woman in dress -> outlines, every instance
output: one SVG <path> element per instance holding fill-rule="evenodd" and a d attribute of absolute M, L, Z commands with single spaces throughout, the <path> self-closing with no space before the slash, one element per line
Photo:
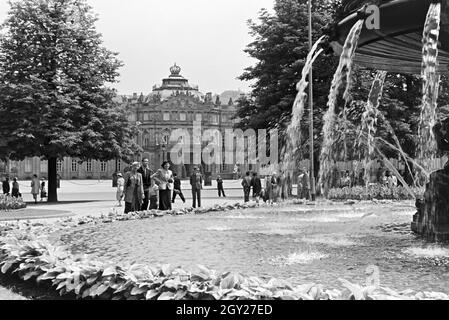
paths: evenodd
<path fill-rule="evenodd" d="M 40 201 L 43 201 L 44 198 L 47 198 L 46 183 L 44 178 L 42 178 L 40 186 Z"/>
<path fill-rule="evenodd" d="M 37 175 L 35 174 L 34 173 L 31 183 L 31 193 L 35 202 L 36 205 L 38 197 L 40 190 L 40 183 Z"/>
<path fill-rule="evenodd" d="M 125 179 L 124 179 L 122 174 L 118 172 L 117 177 L 117 187 L 116 198 L 118 202 L 118 206 L 120 207 L 122 206 L 121 201 L 123 200 L 124 192 Z"/>
<path fill-rule="evenodd" d="M 125 213 L 140 211 L 144 196 L 144 191 L 143 184 L 142 175 L 137 171 L 140 165 L 140 162 L 134 162 L 131 167 L 131 169 L 126 175 L 124 188 L 125 202 Z"/>
<path fill-rule="evenodd" d="M 152 177 L 158 186 L 159 190 L 159 210 L 165 211 L 168 210 L 172 210 L 171 192 L 173 189 L 173 174 L 171 170 L 169 170 L 170 166 L 169 161 L 163 161 L 162 168 L 157 171 Z"/>
<path fill-rule="evenodd" d="M 276 172 L 274 172 L 271 177 L 269 183 L 271 184 L 270 195 L 270 203 L 276 203 L 278 200 L 279 187 L 278 186 L 278 180 Z"/>

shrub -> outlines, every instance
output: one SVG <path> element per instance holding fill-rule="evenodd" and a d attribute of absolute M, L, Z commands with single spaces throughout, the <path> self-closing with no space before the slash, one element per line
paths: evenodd
<path fill-rule="evenodd" d="M 417 197 L 421 197 L 424 192 L 424 188 L 411 188 L 413 195 L 405 188 L 400 186 L 396 187 L 390 187 L 378 184 L 373 184 L 375 185 L 371 185 L 367 188 L 359 186 L 352 187 L 336 188 L 330 190 L 329 193 L 328 198 L 332 200 L 371 200 L 375 199 L 380 200 L 412 200 Z"/>
<path fill-rule="evenodd" d="M 17 198 L 1 194 L 0 195 L 0 210 L 5 210 L 3 211 L 11 210 L 15 210 L 23 208 L 26 208 L 26 204 L 21 197 Z"/>

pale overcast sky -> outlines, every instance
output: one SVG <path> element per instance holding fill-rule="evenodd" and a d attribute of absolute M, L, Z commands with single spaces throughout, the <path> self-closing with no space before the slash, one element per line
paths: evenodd
<path fill-rule="evenodd" d="M 87 0 L 99 16 L 98 29 L 103 35 L 105 46 L 109 49 L 120 53 L 119 58 L 126 64 L 121 70 L 120 83 L 115 85 L 120 94 L 149 93 L 153 86 L 169 75 L 169 67 L 176 62 L 182 69 L 181 74 L 188 79 L 190 83 L 198 85 L 201 92 L 221 93 L 226 90 L 238 90 L 249 91 L 249 84 L 236 79 L 246 67 L 253 64 L 253 60 L 242 51 L 253 40 L 248 33 L 247 19 L 256 19 L 261 8 L 266 8 L 271 11 L 275 0 L 106 0 Z M 6 0 L 0 0 L 0 20 L 3 21 L 6 16 L 9 6 Z"/>

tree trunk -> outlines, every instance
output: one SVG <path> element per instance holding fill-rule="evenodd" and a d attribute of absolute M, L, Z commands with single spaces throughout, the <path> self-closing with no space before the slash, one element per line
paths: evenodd
<path fill-rule="evenodd" d="M 48 160 L 48 202 L 58 202 L 57 193 L 57 158 L 51 156 Z"/>

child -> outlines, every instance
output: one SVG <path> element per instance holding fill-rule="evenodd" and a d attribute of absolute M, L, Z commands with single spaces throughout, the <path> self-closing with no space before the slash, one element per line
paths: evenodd
<path fill-rule="evenodd" d="M 150 201 L 149 210 L 157 210 L 158 208 L 158 192 L 159 188 L 158 187 L 155 183 L 154 179 L 151 179 L 151 183 L 152 185 L 149 190 L 149 197 Z"/>
<path fill-rule="evenodd" d="M 42 200 L 47 197 L 46 187 L 45 186 L 46 184 L 44 179 L 43 178 L 41 183 L 40 190 L 41 188 L 40 197 L 41 198 L 40 201 L 44 201 Z"/>

